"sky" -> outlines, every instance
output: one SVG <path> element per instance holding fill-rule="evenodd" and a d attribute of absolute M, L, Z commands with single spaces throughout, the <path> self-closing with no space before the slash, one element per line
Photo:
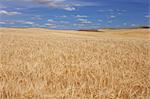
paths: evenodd
<path fill-rule="evenodd" d="M 150 26 L 150 1 L 148 0 L 0 0 L 0 27 L 30 27 L 39 28 L 60 29 L 89 29 L 108 28 L 125 28 L 129 27 L 146 26 Z"/>

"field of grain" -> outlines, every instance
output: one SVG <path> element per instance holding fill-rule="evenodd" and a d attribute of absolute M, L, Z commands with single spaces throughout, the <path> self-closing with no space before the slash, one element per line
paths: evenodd
<path fill-rule="evenodd" d="M 150 97 L 150 30 L 146 29 L 132 29 L 110 30 L 105 29 L 101 31 L 97 32 L 75 31 L 69 30 L 67 31 L 63 30 L 57 31 L 59 30 L 38 29 L 34 28 L 26 29 L 4 28 L 0 30 L 0 73 L 0 99 L 149 99 Z"/>

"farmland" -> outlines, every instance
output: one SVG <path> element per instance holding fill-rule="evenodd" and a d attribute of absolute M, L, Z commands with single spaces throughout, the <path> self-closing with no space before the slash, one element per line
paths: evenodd
<path fill-rule="evenodd" d="M 39 28 L 30 28 L 26 29 L 12 28 L 1 28 L 0 31 L 0 57 L 0 98 L 3 99 L 70 99 L 123 99 L 146 98 L 150 97 L 150 29 L 121 29 L 115 30 L 109 29 L 105 29 L 95 32 L 80 31 L 66 30 L 51 30 Z"/>

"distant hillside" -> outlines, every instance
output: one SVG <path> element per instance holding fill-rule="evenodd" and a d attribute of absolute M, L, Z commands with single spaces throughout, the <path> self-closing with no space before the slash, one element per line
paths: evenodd
<path fill-rule="evenodd" d="M 146 28 L 144 29 L 149 28 L 150 28 L 150 26 L 141 26 L 136 28 Z"/>
<path fill-rule="evenodd" d="M 83 31 L 94 32 L 98 32 L 98 30 L 94 29 L 82 29 L 77 31 Z"/>
<path fill-rule="evenodd" d="M 150 29 L 150 27 L 148 26 L 138 26 L 140 27 L 135 27 L 121 28 L 108 28 L 94 29 L 81 29 L 77 31 L 81 31 L 94 32 L 99 32 L 103 30 L 114 30 L 127 29 Z"/>

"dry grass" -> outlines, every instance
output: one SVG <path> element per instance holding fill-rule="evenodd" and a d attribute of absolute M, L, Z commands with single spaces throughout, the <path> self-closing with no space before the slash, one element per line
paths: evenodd
<path fill-rule="evenodd" d="M 150 34 L 147 29 L 131 30 L 104 30 L 104 32 L 61 31 L 41 29 L 9 29 L 0 29 L 1 38 L 0 39 L 0 50 L 1 48 L 0 57 L 0 98 L 3 99 L 139 99 L 141 98 L 146 99 L 150 98 L 150 37 L 149 39 Z"/>

